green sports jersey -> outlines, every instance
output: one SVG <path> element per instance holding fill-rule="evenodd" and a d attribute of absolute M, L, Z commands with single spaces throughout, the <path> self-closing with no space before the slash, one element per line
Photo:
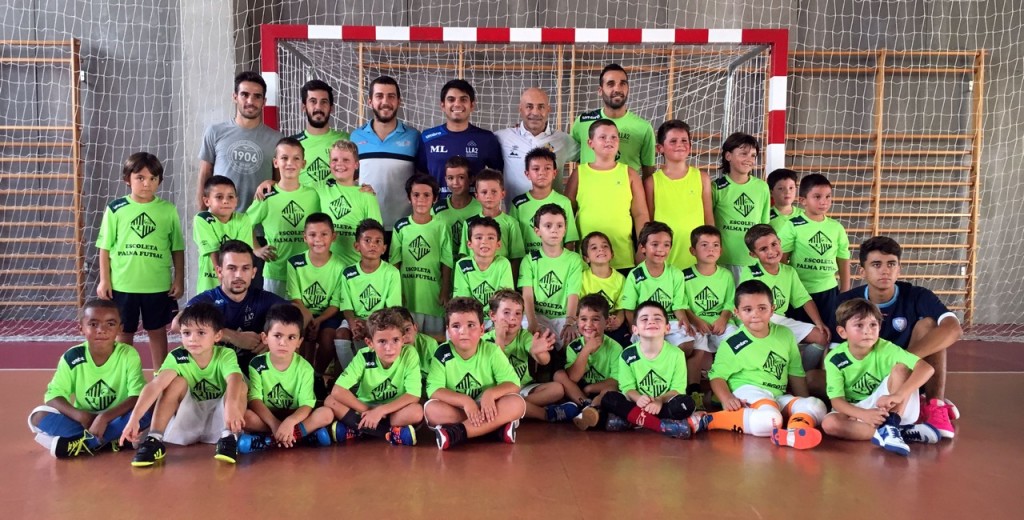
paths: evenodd
<path fill-rule="evenodd" d="M 452 251 L 451 255 L 453 259 L 462 258 L 460 252 L 465 242 L 460 243 L 463 237 L 463 228 L 467 219 L 472 216 L 480 214 L 483 209 L 479 202 L 474 197 L 464 208 L 458 209 L 452 207 L 450 198 L 445 198 L 434 205 L 432 209 L 432 214 L 439 218 L 449 227 L 451 234 Z"/>
<path fill-rule="evenodd" d="M 430 365 L 430 360 L 438 346 L 437 340 L 427 334 L 417 333 L 414 344 L 410 346 L 418 353 L 422 378 L 425 382 Z M 410 347 L 408 344 L 406 347 Z"/>
<path fill-rule="evenodd" d="M 616 162 L 624 163 L 639 173 L 643 166 L 655 166 L 655 136 L 653 128 L 649 122 L 630 111 L 620 118 L 608 118 L 604 113 L 604 109 L 600 109 L 578 115 L 570 129 L 570 135 L 580 146 L 580 152 L 579 163 L 584 164 L 594 162 L 596 158 L 594 151 L 588 146 L 589 130 L 591 125 L 599 119 L 606 118 L 614 122 L 619 132 L 619 151 L 616 157 Z"/>
<path fill-rule="evenodd" d="M 768 224 L 770 219 L 770 192 L 766 182 L 751 175 L 746 183 L 738 184 L 727 175 L 723 175 L 712 183 L 713 212 L 716 224 L 722 235 L 722 254 L 718 263 L 725 265 L 750 265 L 756 260 L 749 255 L 744 240 L 745 233 L 755 224 Z"/>
<path fill-rule="evenodd" d="M 532 376 L 529 372 L 529 365 L 531 358 L 531 350 L 533 337 L 528 330 L 520 329 L 511 343 L 503 347 L 499 346 L 507 357 L 520 381 L 520 385 L 524 386 L 533 382 Z M 496 340 L 496 334 L 493 330 L 483 335 L 482 341 L 498 344 Z"/>
<path fill-rule="evenodd" d="M 195 216 L 193 222 L 193 240 L 198 250 L 198 263 L 197 294 L 218 286 L 220 282 L 217 276 L 212 259 L 212 254 L 218 251 L 221 244 L 228 240 L 239 240 L 252 247 L 253 225 L 246 214 L 234 212 L 228 222 L 222 223 L 218 218 L 208 211 L 202 211 Z"/>
<path fill-rule="evenodd" d="M 438 346 L 430 363 L 427 380 L 427 397 L 433 396 L 436 391 L 443 388 L 478 399 L 485 390 L 504 383 L 520 384 L 516 372 L 506 356 L 498 346 L 489 342 L 481 341 L 475 353 L 467 359 L 462 358 L 451 343 L 445 342 Z"/>
<path fill-rule="evenodd" d="M 826 393 L 830 399 L 843 398 L 852 403 L 857 403 L 867 399 L 890 374 L 897 364 L 902 364 L 911 370 L 921 358 L 884 339 L 878 339 L 877 343 L 862 359 L 858 359 L 850 352 L 848 342 L 844 342 L 830 352 L 826 357 L 825 363 L 826 381 Z"/>
<path fill-rule="evenodd" d="M 139 354 L 132 346 L 121 343 L 115 343 L 111 354 L 101 367 L 96 365 L 88 348 L 88 341 L 67 350 L 58 362 L 57 369 L 44 394 L 44 403 L 61 396 L 77 409 L 95 414 L 101 412 L 139 395 L 145 383 L 143 376 Z"/>
<path fill-rule="evenodd" d="M 108 251 L 110 259 L 110 282 L 114 291 L 140 294 L 166 292 L 170 290 L 172 281 L 173 252 L 185 250 L 178 211 L 173 204 L 158 197 L 147 203 L 137 203 L 130 197 L 122 197 L 108 204 L 104 212 L 96 242 L 97 248 Z"/>
<path fill-rule="evenodd" d="M 338 257 L 332 254 L 325 264 L 318 267 L 312 264 L 308 251 L 292 257 L 288 260 L 287 283 L 287 296 L 289 300 L 300 300 L 305 307 L 316 317 L 323 313 L 328 307 L 334 306 L 340 310 L 344 305 L 344 291 L 342 282 L 345 266 Z"/>
<path fill-rule="evenodd" d="M 361 191 L 360 186 L 345 186 L 338 184 L 336 180 L 332 178 L 317 185 L 316 190 L 319 198 L 321 210 L 332 217 L 336 236 L 331 248 L 332 253 L 339 256 L 340 260 L 346 265 L 350 265 L 359 261 L 360 255 L 354 248 L 356 227 L 365 219 L 371 219 L 383 223 L 377 197 L 371 193 Z"/>
<path fill-rule="evenodd" d="M 305 186 L 293 191 L 283 191 L 279 184 L 272 187 L 263 200 L 255 200 L 246 213 L 255 225 L 262 224 L 268 244 L 274 247 L 277 259 L 265 263 L 264 277 L 269 279 L 283 281 L 287 280 L 287 265 L 288 259 L 307 250 L 303 235 L 306 216 L 320 211 L 319 197 L 314 189 Z"/>
<path fill-rule="evenodd" d="M 769 392 L 775 397 L 779 397 L 786 392 L 789 377 L 803 377 L 805 374 L 796 340 L 789 328 L 780 325 L 769 324 L 769 335 L 764 338 L 756 338 L 744 326 L 727 338 L 716 354 L 711 370 L 708 375 L 709 379 L 724 379 L 732 392 L 743 385 L 752 385 Z"/>
<path fill-rule="evenodd" d="M 349 136 L 347 132 L 330 129 L 325 133 L 320 135 L 310 134 L 307 130 L 293 136 L 292 137 L 300 141 L 304 150 L 305 166 L 300 174 L 299 181 L 304 186 L 315 187 L 332 178 L 330 166 L 330 149 L 335 142 L 342 139 L 349 140 Z"/>
<path fill-rule="evenodd" d="M 625 281 L 618 304 L 619 308 L 634 311 L 638 305 L 649 300 L 653 300 L 660 304 L 669 314 L 669 319 L 674 319 L 671 314 L 673 311 L 686 308 L 687 300 L 684 285 L 684 279 L 682 270 L 672 265 L 666 265 L 663 273 L 657 277 L 650 276 L 646 261 L 631 270 Z"/>
<path fill-rule="evenodd" d="M 442 282 L 442 265 L 451 268 L 453 263 L 450 230 L 439 218 L 433 217 L 425 224 L 416 223 L 410 216 L 395 222 L 390 251 L 390 263 L 398 266 L 401 274 L 403 302 L 407 309 L 411 312 L 440 317 L 444 317 L 444 310 L 438 300 Z"/>
<path fill-rule="evenodd" d="M 528 192 L 515 197 L 512 202 L 512 206 L 508 210 L 508 214 L 519 223 L 522 239 L 527 253 L 541 249 L 542 245 L 541 240 L 534 230 L 534 217 L 538 209 L 544 205 L 553 203 L 559 205 L 567 214 L 566 227 L 566 233 L 562 244 L 576 242 L 580 239 L 575 216 L 570 199 L 561 194 L 553 191 L 544 199 L 537 200 Z"/>
<path fill-rule="evenodd" d="M 564 248 L 558 257 L 549 257 L 542 250 L 534 251 L 528 254 L 521 263 L 518 284 L 520 288 L 532 287 L 534 295 L 534 312 L 549 318 L 565 318 L 568 314 L 568 299 L 573 295 L 579 297 L 582 289 L 582 274 L 585 265 L 580 255 Z"/>
<path fill-rule="evenodd" d="M 687 384 L 687 370 L 685 354 L 677 347 L 663 341 L 661 350 L 655 358 L 651 359 L 644 356 L 638 343 L 625 348 L 619 357 L 617 375 L 620 391 L 624 393 L 631 390 L 637 391 L 641 394 L 653 397 L 658 397 L 672 390 L 684 395 Z"/>
<path fill-rule="evenodd" d="M 314 407 L 316 403 L 313 387 L 314 383 L 314 370 L 311 364 L 294 352 L 286 370 L 280 371 L 273 365 L 269 352 L 257 356 L 251 360 L 248 368 L 249 378 L 248 401 L 259 400 L 272 410 L 294 410 L 303 406 Z"/>
<path fill-rule="evenodd" d="M 721 315 L 723 311 L 730 310 L 734 307 L 735 281 L 730 270 L 716 265 L 716 270 L 712 275 L 706 276 L 700 273 L 696 266 L 683 270 L 684 286 L 687 297 L 687 307 L 700 318 L 709 324 L 713 324 Z"/>
<path fill-rule="evenodd" d="M 513 217 L 503 212 L 493 219 L 498 223 L 500 230 L 500 246 L 495 254 L 511 259 L 517 259 L 525 257 L 525 248 L 523 240 L 523 236 L 518 223 Z M 459 252 L 460 257 L 471 255 L 468 245 L 468 224 L 461 227 L 461 233 Z M 481 213 L 469 217 L 466 221 L 467 223 L 475 217 L 484 215 Z"/>
<path fill-rule="evenodd" d="M 473 297 L 484 306 L 485 313 L 489 312 L 489 300 L 498 289 L 505 288 L 515 289 L 513 279 L 511 265 L 507 258 L 498 256 L 494 258 L 490 266 L 482 271 L 474 258 L 464 258 L 458 261 L 453 272 L 453 296 Z"/>
<path fill-rule="evenodd" d="M 754 279 L 764 282 L 772 291 L 773 301 L 776 314 L 783 315 L 791 308 L 799 308 L 812 299 L 800 280 L 795 269 L 787 264 L 779 264 L 779 273 L 774 275 L 770 274 L 758 261 L 754 265 L 744 267 L 741 271 L 739 283 Z"/>
<path fill-rule="evenodd" d="M 242 374 L 237 361 L 237 357 L 232 349 L 214 345 L 211 360 L 205 368 L 200 368 L 192 356 L 185 347 L 178 347 L 170 352 L 161 366 L 159 371 L 170 370 L 175 372 L 186 380 L 190 392 L 195 400 L 202 401 L 221 398 L 227 390 L 227 379 L 232 374 Z"/>
<path fill-rule="evenodd" d="M 351 390 L 361 402 L 371 405 L 386 404 L 405 394 L 413 395 L 418 398 L 422 397 L 422 382 L 419 356 L 415 349 L 403 348 L 398 357 L 389 367 L 385 367 L 371 347 L 364 347 L 357 352 L 353 360 L 338 379 L 336 385 Z"/>
<path fill-rule="evenodd" d="M 789 215 L 784 215 L 778 212 L 776 208 L 772 207 L 769 216 L 769 224 L 774 228 L 777 234 L 785 223 L 786 223 L 793 219 L 804 215 L 804 210 L 797 206 L 793 206 L 792 211 Z"/>
<path fill-rule="evenodd" d="M 398 269 L 387 263 L 382 261 L 377 269 L 371 273 L 365 273 L 358 262 L 343 270 L 343 293 L 341 310 L 351 310 L 359 319 L 364 319 L 374 312 L 386 307 L 400 306 L 402 301 L 401 286 L 401 278 Z"/>
<path fill-rule="evenodd" d="M 791 219 L 788 224 L 782 225 L 778 233 L 782 251 L 790 254 L 789 264 L 794 267 L 807 291 L 812 294 L 826 291 L 838 286 L 836 275 L 838 271 L 837 259 L 849 260 L 851 256 L 848 236 L 843 226 L 836 220 L 826 217 L 820 222 L 811 219 L 805 215 Z"/>
<path fill-rule="evenodd" d="M 616 312 L 619 310 L 618 303 L 622 293 L 625 282 L 625 277 L 616 270 L 613 269 L 610 276 L 606 278 L 597 277 L 589 268 L 585 268 L 582 275 L 581 282 L 581 297 L 590 294 L 602 294 L 610 304 L 611 312 Z"/>
<path fill-rule="evenodd" d="M 615 340 L 606 335 L 603 338 L 601 346 L 586 359 L 586 370 L 579 383 L 579 387 L 598 383 L 610 379 L 618 380 L 619 359 L 623 351 L 623 347 Z M 585 342 L 584 338 L 580 337 L 566 345 L 566 370 L 576 362 Z"/>

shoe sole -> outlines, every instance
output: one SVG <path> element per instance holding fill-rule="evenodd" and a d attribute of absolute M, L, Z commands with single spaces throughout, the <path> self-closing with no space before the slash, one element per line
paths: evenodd
<path fill-rule="evenodd" d="M 130 462 L 133 467 L 147 467 L 155 465 L 157 463 L 162 461 L 164 457 L 164 453 L 161 453 L 155 456 L 153 461 L 138 461 L 134 460 Z"/>
<path fill-rule="evenodd" d="M 905 457 L 910 455 L 910 451 L 908 447 L 905 451 L 902 447 L 886 444 L 879 442 L 876 438 L 872 438 L 872 443 L 876 446 L 880 447 L 886 451 L 900 455 Z"/>
<path fill-rule="evenodd" d="M 224 454 L 217 453 L 214 457 L 217 460 L 225 462 L 232 464 L 236 464 L 236 459 L 231 457 L 231 456 Z"/>
<path fill-rule="evenodd" d="M 445 435 L 439 428 L 435 430 L 435 438 L 437 446 L 439 450 L 447 450 L 449 446 Z"/>
<path fill-rule="evenodd" d="M 786 446 L 801 450 L 813 448 L 820 444 L 822 437 L 821 432 L 813 428 L 795 428 L 791 429 L 778 429 L 772 432 L 771 441 L 778 446 Z"/>
<path fill-rule="evenodd" d="M 585 408 L 577 417 L 573 418 L 573 422 L 578 429 L 585 431 L 596 426 L 599 421 L 599 412 L 593 408 Z"/>

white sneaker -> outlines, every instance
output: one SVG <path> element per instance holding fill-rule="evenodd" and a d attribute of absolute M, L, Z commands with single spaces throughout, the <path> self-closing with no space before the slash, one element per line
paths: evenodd
<path fill-rule="evenodd" d="M 907 457 L 910 453 L 910 448 L 900 435 L 900 430 L 896 427 L 888 424 L 884 424 L 875 430 L 872 440 L 873 444 L 891 452 Z"/>

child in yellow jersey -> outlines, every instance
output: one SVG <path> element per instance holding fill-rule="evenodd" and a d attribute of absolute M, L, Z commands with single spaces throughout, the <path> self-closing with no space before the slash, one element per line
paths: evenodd
<path fill-rule="evenodd" d="M 664 222 L 671 227 L 675 236 L 685 237 L 701 225 L 714 225 L 711 184 L 710 177 L 688 163 L 691 149 L 691 134 L 689 125 L 682 121 L 675 119 L 664 122 L 656 133 L 657 151 L 664 156 L 665 166 L 643 180 L 648 210 L 653 220 Z M 688 250 L 684 241 L 679 241 L 673 245 L 667 263 L 683 269 L 696 265 L 697 261 L 693 254 Z"/>
<path fill-rule="evenodd" d="M 624 274 L 635 265 L 635 248 L 632 242 L 632 232 L 638 233 L 650 219 L 645 202 L 642 181 L 636 171 L 623 164 L 615 162 L 619 148 L 619 134 L 614 122 L 607 119 L 599 119 L 590 126 L 588 144 L 594 151 L 596 158 L 594 162 L 580 165 L 567 181 L 566 194 L 576 207 L 579 232 L 584 235 L 599 230 L 608 236 L 614 253 L 611 266 Z"/>

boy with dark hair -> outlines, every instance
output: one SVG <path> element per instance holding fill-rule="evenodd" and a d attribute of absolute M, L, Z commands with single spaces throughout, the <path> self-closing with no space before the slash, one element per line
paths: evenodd
<path fill-rule="evenodd" d="M 439 186 L 431 176 L 417 173 L 406 182 L 406 192 L 412 208 L 412 214 L 395 222 L 390 254 L 390 263 L 401 271 L 403 303 L 413 314 L 417 329 L 433 334 L 443 334 L 443 307 L 451 295 L 453 262 L 450 229 L 441 219 L 434 216 L 431 210 L 439 194 Z"/>
<path fill-rule="evenodd" d="M 96 242 L 99 253 L 99 282 L 96 289 L 98 298 L 116 301 L 120 313 L 122 329 L 118 334 L 117 341 L 132 346 L 141 313 L 143 327 L 147 332 L 154 367 L 168 354 L 166 328 L 177 309 L 176 299 L 184 294 L 184 244 L 178 211 L 173 204 L 156 196 L 156 192 L 163 179 L 163 166 L 154 155 L 138 151 L 127 158 L 122 168 L 122 178 L 130 189 L 130 195 L 110 202 L 104 212 Z"/>
<path fill-rule="evenodd" d="M 744 235 L 749 228 L 756 224 L 768 224 L 770 217 L 770 192 L 766 183 L 751 174 L 760 154 L 760 146 L 756 138 L 748 134 L 740 133 L 732 133 L 722 144 L 720 170 L 723 174 L 713 182 L 713 196 L 714 222 L 722 234 L 722 248 L 723 252 L 720 263 L 731 270 L 735 278 L 739 279 L 741 267 L 750 265 L 754 262 L 747 253 L 743 240 Z"/>
<path fill-rule="evenodd" d="M 197 293 L 212 289 L 219 285 L 214 255 L 225 240 L 240 240 L 252 246 L 253 234 L 253 224 L 245 213 L 236 212 L 238 199 L 234 183 L 226 176 L 214 175 L 207 180 L 204 186 L 204 203 L 208 210 L 197 213 L 193 221 L 193 240 L 198 249 L 198 272 L 196 289 Z"/>
<path fill-rule="evenodd" d="M 696 260 L 696 265 L 683 270 L 684 288 L 687 297 L 686 314 L 696 333 L 693 356 L 688 359 L 688 392 L 695 401 L 699 409 L 703 408 L 703 392 L 700 387 L 701 375 L 708 353 L 715 353 L 722 342 L 738 329 L 731 324 L 734 293 L 736 282 L 729 270 L 717 264 L 721 254 L 721 232 L 713 226 L 704 225 L 693 229 L 690 235 L 690 251 Z"/>
<path fill-rule="evenodd" d="M 412 313 L 405 307 L 397 306 L 390 309 L 398 313 L 403 321 L 403 341 L 405 346 L 413 349 L 417 352 L 420 362 L 421 377 L 424 389 L 426 385 L 427 372 L 429 367 L 429 362 L 433 355 L 438 345 L 438 340 L 429 335 L 419 332 Z"/>
<path fill-rule="evenodd" d="M 519 422 L 525 412 L 525 402 L 519 394 L 519 380 L 509 360 L 497 345 L 482 340 L 484 311 L 480 303 L 472 298 L 455 297 L 446 305 L 446 324 L 449 340 L 438 347 L 433 356 L 428 374 L 427 389 L 428 400 L 424 405 L 424 417 L 428 426 L 434 428 L 438 449 L 446 450 L 467 440 L 494 432 L 503 442 L 514 443 Z"/>
<path fill-rule="evenodd" d="M 474 219 L 482 217 L 492 218 L 500 226 L 502 241 L 496 255 L 507 257 L 512 264 L 514 273 L 525 254 L 522 232 L 516 219 L 503 211 L 501 205 L 505 196 L 503 174 L 496 170 L 485 168 L 477 174 L 474 180 L 475 195 L 481 206 L 480 214 L 469 216 L 465 221 L 470 222 Z M 467 226 L 463 226 L 463 232 L 459 242 L 459 248 L 460 256 L 469 256 Z"/>
<path fill-rule="evenodd" d="M 841 337 L 847 341 L 832 350 L 826 358 L 825 368 L 828 385 L 827 391 L 834 410 L 822 421 L 822 429 L 830 435 L 851 440 L 867 440 L 884 449 L 905 456 L 911 452 L 905 441 L 935 444 L 940 438 L 938 430 L 927 423 L 916 424 L 920 410 L 919 389 L 934 374 L 934 369 L 923 360 L 894 344 L 878 337 L 882 316 L 876 305 L 859 298 L 846 301 L 836 311 L 837 328 Z"/>
<path fill-rule="evenodd" d="M 514 288 L 512 267 L 508 259 L 502 256 L 496 256 L 501 243 L 501 229 L 497 222 L 487 216 L 470 220 L 467 226 L 469 249 L 473 252 L 472 257 L 463 258 L 457 262 L 454 274 L 453 297 L 471 297 L 486 307 L 495 291 L 502 288 Z"/>
<path fill-rule="evenodd" d="M 630 327 L 625 318 L 625 312 L 617 306 L 625 284 L 625 276 L 611 267 L 613 252 L 610 240 L 605 234 L 599 231 L 590 232 L 582 241 L 580 252 L 587 265 L 581 279 L 581 294 L 600 294 L 607 300 L 611 309 L 606 323 L 607 334 L 622 346 L 628 346 L 631 342 L 631 334 Z"/>
<path fill-rule="evenodd" d="M 361 258 L 359 262 L 344 269 L 342 284 L 343 295 L 341 309 L 344 314 L 345 320 L 339 328 L 335 343 L 338 358 L 341 362 L 343 370 L 352 358 L 353 342 L 361 342 L 368 337 L 365 320 L 374 312 L 387 307 L 401 305 L 402 300 L 401 287 L 401 276 L 397 268 L 382 260 L 386 247 L 384 243 L 384 228 L 378 221 L 367 219 L 359 224 L 355 232 L 355 247 Z"/>
<path fill-rule="evenodd" d="M 560 206 L 552 203 L 543 206 L 535 212 L 533 233 L 541 239 L 541 249 L 532 252 L 524 259 L 518 282 L 525 301 L 525 322 L 529 331 L 533 333 L 549 330 L 554 333 L 557 342 L 563 346 L 580 334 L 576 328 L 577 308 L 581 287 L 581 281 L 584 263 L 580 255 L 563 247 L 567 221 L 566 214 Z"/>
<path fill-rule="evenodd" d="M 359 168 L 359 151 L 355 144 L 346 140 L 338 140 L 329 148 L 331 178 L 314 185 L 320 200 L 320 206 L 323 212 L 329 214 L 332 219 L 336 235 L 330 251 L 345 265 L 351 265 L 359 261 L 359 255 L 354 248 L 355 236 L 355 229 L 364 219 L 371 219 L 382 223 L 381 211 L 376 196 L 359 185 L 355 179 Z"/>
<path fill-rule="evenodd" d="M 463 244 L 460 243 L 464 235 L 464 227 L 468 219 L 475 215 L 479 215 L 483 210 L 481 204 L 471 193 L 470 163 L 463 156 L 453 156 L 446 161 L 444 177 L 449 193 L 437 201 L 432 209 L 432 213 L 449 227 L 451 234 L 451 242 L 452 246 L 451 255 L 454 261 L 461 257 L 460 252 Z"/>
<path fill-rule="evenodd" d="M 571 201 L 553 188 L 557 170 L 557 158 L 554 152 L 545 148 L 534 148 L 527 153 L 525 159 L 525 175 L 531 183 L 530 191 L 515 196 L 508 210 L 508 214 L 519 223 L 526 253 L 541 249 L 541 240 L 534 231 L 534 216 L 541 207 L 550 204 L 556 204 L 565 211 L 567 221 L 564 242 L 569 249 L 573 249 L 580 237 L 577 227 Z"/>
<path fill-rule="evenodd" d="M 619 390 L 617 378 L 618 361 L 624 348 L 617 341 L 605 334 L 610 308 L 608 300 L 602 294 L 588 294 L 580 299 L 578 324 L 581 336 L 567 345 L 565 379 L 556 378 L 563 386 L 566 396 L 573 402 L 584 407 L 579 415 L 574 418 L 575 425 L 582 430 L 596 427 L 611 431 L 626 430 L 627 424 L 620 418 L 601 411 L 601 401 L 606 392 Z"/>
<path fill-rule="evenodd" d="M 57 369 L 47 388 L 44 398 L 45 405 L 37 407 L 29 415 L 29 428 L 36 436 L 36 441 L 47 448 L 55 458 L 69 458 L 85 455 L 93 455 L 108 445 L 115 451 L 120 449 L 119 439 L 144 383 L 139 354 L 131 346 L 115 341 L 122 328 L 117 304 L 109 300 L 93 299 L 84 304 L 80 314 L 79 328 L 85 338 L 84 342 L 67 350 L 58 362 Z M 141 420 L 143 428 L 148 427 L 150 417 L 146 415 Z"/>
<path fill-rule="evenodd" d="M 777 230 L 787 221 L 803 215 L 803 209 L 793 204 L 797 197 L 798 174 L 793 170 L 785 168 L 778 168 L 770 173 L 767 178 L 767 183 L 771 194 L 772 206 L 770 213 L 770 224 Z"/>
<path fill-rule="evenodd" d="M 132 460 L 132 465 L 138 467 L 150 466 L 163 459 L 166 453 L 164 441 L 173 444 L 186 445 L 198 442 L 216 443 L 215 458 L 233 464 L 237 458 L 237 440 L 235 435 L 241 432 L 244 421 L 247 388 L 235 355 L 230 349 L 215 345 L 221 338 L 223 318 L 219 310 L 210 303 L 197 303 L 183 309 L 178 318 L 183 345 L 170 352 L 152 381 L 143 388 L 120 439 L 121 444 L 140 441 L 142 428 L 140 422 L 154 404 L 150 430 Z"/>
<path fill-rule="evenodd" d="M 470 178 L 485 167 L 500 171 L 504 168 L 500 143 L 492 132 L 485 130 L 470 123 L 470 118 L 476 106 L 476 92 L 472 85 L 463 79 L 453 79 L 444 84 L 440 92 L 440 107 L 446 121 L 444 124 L 424 130 L 421 135 L 420 145 L 416 155 L 416 168 L 418 172 L 429 174 L 437 181 L 445 194 L 449 191 L 445 181 L 445 163 L 452 156 L 459 155 L 468 159 Z"/>

